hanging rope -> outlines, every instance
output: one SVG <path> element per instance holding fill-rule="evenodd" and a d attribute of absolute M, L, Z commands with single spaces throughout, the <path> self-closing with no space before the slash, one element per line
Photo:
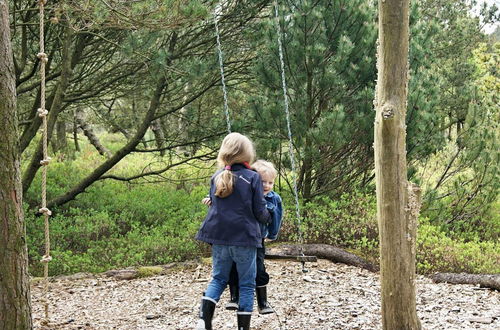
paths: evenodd
<path fill-rule="evenodd" d="M 293 150 L 293 143 L 289 108 L 289 104 L 287 94 L 287 89 L 285 73 L 285 68 L 283 52 L 282 37 L 282 32 L 279 20 L 278 4 L 276 0 L 274 1 L 275 13 L 275 18 L 277 29 L 278 46 L 280 63 L 282 86 L 284 102 L 284 107 L 286 115 L 287 129 L 288 133 L 289 145 L 289 151 L 292 169 L 292 174 L 293 186 L 296 209 L 296 214 L 298 227 L 299 241 L 300 246 L 301 254 L 304 255 L 303 250 L 303 237 L 301 227 L 301 222 L 300 207 L 298 195 L 295 158 Z"/>
<path fill-rule="evenodd" d="M 45 296 L 43 297 L 43 301 L 45 313 L 45 318 L 44 323 L 48 325 L 49 319 L 48 294 L 49 290 L 48 271 L 48 264 L 51 260 L 50 251 L 49 218 L 51 212 L 47 207 L 47 167 L 50 161 L 47 149 L 48 140 L 47 133 L 47 118 L 48 112 L 45 108 L 45 96 L 46 92 L 45 79 L 45 71 L 48 60 L 48 56 L 45 52 L 44 43 L 44 10 L 47 0 L 38 0 L 40 20 L 39 28 L 40 30 L 39 40 L 40 46 L 40 51 L 37 55 L 40 61 L 40 70 L 41 82 L 40 89 L 41 93 L 40 100 L 40 107 L 38 110 L 38 114 L 42 119 L 42 124 L 43 134 L 42 138 L 43 152 L 43 159 L 39 162 L 42 166 L 42 206 L 38 211 L 44 215 L 45 249 L 45 253 L 41 260 L 44 266 L 44 286 Z"/>
<path fill-rule="evenodd" d="M 216 36 L 218 55 L 222 86 L 224 102 L 224 110 L 226 118 L 227 129 L 228 133 L 231 133 L 231 126 L 229 113 L 227 95 L 227 91 L 225 81 L 223 61 L 223 55 L 221 46 L 219 29 L 218 24 L 219 14 L 222 10 L 221 3 L 218 3 L 213 13 Z"/>

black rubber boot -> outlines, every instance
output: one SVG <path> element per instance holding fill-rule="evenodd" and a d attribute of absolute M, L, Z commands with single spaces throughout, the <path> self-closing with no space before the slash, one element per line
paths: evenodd
<path fill-rule="evenodd" d="M 251 312 L 237 312 L 237 316 L 238 330 L 249 330 L 250 328 L 251 316 Z"/>
<path fill-rule="evenodd" d="M 231 285 L 229 286 L 230 292 L 230 300 L 227 304 L 226 302 L 225 309 L 228 310 L 238 310 L 239 294 L 239 288 L 240 287 Z"/>
<path fill-rule="evenodd" d="M 197 322 L 196 330 L 212 330 L 212 319 L 214 314 L 215 306 L 216 308 L 216 303 L 204 297 L 201 301 L 200 311 L 198 323 Z"/>
<path fill-rule="evenodd" d="M 256 287 L 256 294 L 259 314 L 269 314 L 274 313 L 274 311 L 267 301 L 267 287 L 265 286 L 259 286 L 261 287 Z"/>

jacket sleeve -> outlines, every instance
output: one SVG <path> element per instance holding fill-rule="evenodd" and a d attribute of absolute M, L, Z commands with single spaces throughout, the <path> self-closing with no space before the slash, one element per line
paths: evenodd
<path fill-rule="evenodd" d="M 272 218 L 271 222 L 268 227 L 268 238 L 271 240 L 276 240 L 281 227 L 283 211 L 282 205 L 282 201 L 279 195 L 276 194 L 272 201 L 268 202 L 268 209 L 272 209 L 271 214 Z"/>
<path fill-rule="evenodd" d="M 259 175 L 255 177 L 257 178 L 253 180 L 252 185 L 253 197 L 252 195 L 253 208 L 253 212 L 258 221 L 263 224 L 268 225 L 271 221 L 271 216 L 266 206 L 266 202 L 264 198 L 263 187 L 262 182 Z"/>

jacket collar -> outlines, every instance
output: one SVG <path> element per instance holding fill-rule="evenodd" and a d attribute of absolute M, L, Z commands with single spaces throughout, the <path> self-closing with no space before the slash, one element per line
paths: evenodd
<path fill-rule="evenodd" d="M 247 164 L 249 163 L 236 163 L 232 165 L 231 166 L 231 170 L 234 171 L 235 171 L 243 169 L 251 169 L 251 167 Z"/>
<path fill-rule="evenodd" d="M 266 195 L 265 196 L 270 198 L 274 197 L 276 193 L 272 190 Z"/>

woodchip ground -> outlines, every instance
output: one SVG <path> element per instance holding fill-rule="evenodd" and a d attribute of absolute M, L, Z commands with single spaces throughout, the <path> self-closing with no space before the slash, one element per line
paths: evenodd
<path fill-rule="evenodd" d="M 129 280 L 121 280 L 103 275 L 78 274 L 73 276 L 54 278 L 51 283 L 50 300 L 50 323 L 48 327 L 40 325 L 43 315 L 42 297 L 43 293 L 41 282 L 32 285 L 32 303 L 35 329 L 172 329 L 193 329 L 196 322 L 200 298 L 209 278 L 210 265 L 199 264 L 191 267 L 172 267 L 165 275 Z M 274 330 L 311 329 L 381 329 L 379 275 L 354 267 L 323 260 L 307 265 L 309 273 L 302 273 L 300 262 L 268 260 L 266 265 L 271 276 L 269 287 L 269 301 L 277 313 L 261 316 L 254 310 L 251 329 Z M 500 329 L 500 292 L 488 289 L 483 289 L 470 285 L 435 284 L 430 279 L 420 276 L 417 280 L 417 310 L 423 329 Z M 214 329 L 236 329 L 236 317 L 234 312 L 224 310 L 223 306 L 229 297 L 226 289 L 217 307 L 213 323 Z"/>

